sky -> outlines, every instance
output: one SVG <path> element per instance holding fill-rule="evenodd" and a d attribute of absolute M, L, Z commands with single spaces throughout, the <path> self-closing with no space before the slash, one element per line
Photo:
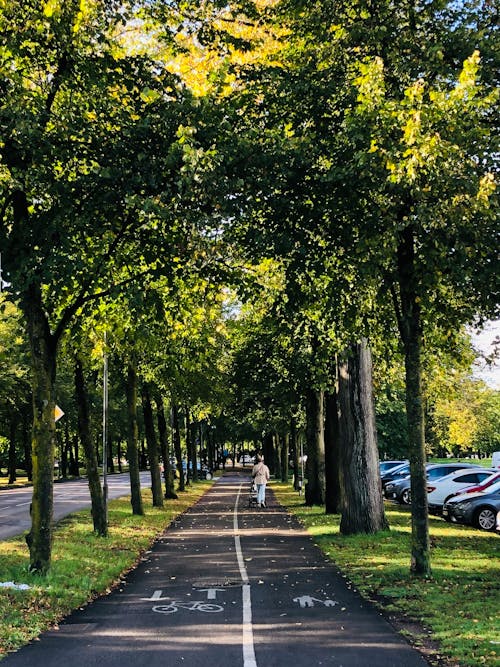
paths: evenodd
<path fill-rule="evenodd" d="M 480 334 L 472 333 L 472 340 L 474 347 L 486 354 L 492 354 L 494 350 L 494 341 L 500 339 L 500 320 L 496 320 L 488 323 Z M 497 359 L 496 365 L 488 367 L 484 362 L 478 359 L 476 369 L 473 374 L 476 377 L 480 378 L 493 388 L 500 389 L 500 359 Z"/>

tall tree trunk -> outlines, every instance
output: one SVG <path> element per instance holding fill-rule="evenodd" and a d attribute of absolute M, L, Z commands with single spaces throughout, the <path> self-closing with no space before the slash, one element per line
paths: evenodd
<path fill-rule="evenodd" d="M 55 446 L 55 409 L 54 388 L 56 373 L 56 363 L 57 345 L 50 333 L 46 315 L 43 308 L 41 291 L 38 285 L 32 283 L 27 289 L 21 303 L 26 320 L 31 356 L 33 399 L 32 457 L 33 467 L 33 495 L 31 509 L 32 526 L 26 537 L 30 552 L 30 571 L 44 573 L 50 568 L 52 541 L 53 498 L 53 477 Z"/>
<path fill-rule="evenodd" d="M 79 459 L 80 455 L 79 450 L 79 439 L 76 435 L 73 440 L 74 446 L 74 474 L 76 477 L 80 477 L 80 463 Z"/>
<path fill-rule="evenodd" d="M 108 433 L 107 440 L 107 460 L 108 470 L 111 474 L 115 472 L 113 457 L 113 439 L 111 433 Z"/>
<path fill-rule="evenodd" d="M 134 515 L 144 515 L 140 484 L 138 441 L 137 408 L 137 373 L 134 364 L 130 362 L 127 369 L 126 390 L 128 423 L 127 442 L 127 457 L 129 465 L 129 470 L 131 490 L 131 501 L 132 511 Z"/>
<path fill-rule="evenodd" d="M 153 418 L 150 388 L 148 382 L 143 382 L 142 387 L 142 402 L 145 432 L 150 470 L 151 478 L 152 498 L 154 507 L 163 507 L 163 499 L 158 454 L 158 448 Z"/>
<path fill-rule="evenodd" d="M 185 422 L 185 436 L 187 459 L 187 466 L 186 470 L 187 478 L 187 484 L 189 484 L 192 479 L 194 481 L 197 476 L 193 466 L 192 436 L 191 429 L 190 411 L 187 405 L 184 406 Z"/>
<path fill-rule="evenodd" d="M 28 480 L 32 482 L 32 459 L 31 444 L 29 434 L 30 430 L 28 424 L 23 417 L 22 434 L 23 443 L 24 459 L 24 468 L 26 471 Z"/>
<path fill-rule="evenodd" d="M 411 571 L 416 574 L 426 576 L 431 575 L 426 470 L 424 409 L 421 374 L 422 332 L 421 314 L 417 289 L 418 281 L 415 270 L 414 230 L 410 225 L 402 231 L 398 248 L 398 268 L 400 295 L 400 305 L 393 293 L 400 331 L 405 353 L 406 405 L 410 450 L 409 454 L 411 483 L 412 542 L 411 559 Z"/>
<path fill-rule="evenodd" d="M 338 514 L 341 510 L 340 465 L 339 436 L 339 427 L 337 397 L 336 390 L 325 393 L 325 510 L 327 514 Z"/>
<path fill-rule="evenodd" d="M 9 440 L 8 461 L 8 484 L 14 484 L 17 478 L 16 470 L 17 468 L 16 439 L 16 435 L 19 418 L 17 413 L 13 412 L 10 418 Z"/>
<path fill-rule="evenodd" d="M 290 438 L 289 434 L 284 434 L 281 440 L 281 482 L 288 483 L 289 463 L 288 461 L 289 457 L 289 446 Z"/>
<path fill-rule="evenodd" d="M 301 469 L 299 459 L 300 453 L 299 448 L 296 419 L 294 415 L 292 415 L 290 421 L 290 450 L 293 462 L 292 466 L 293 468 L 294 490 L 299 491 L 301 488 Z"/>
<path fill-rule="evenodd" d="M 172 398 L 171 406 L 172 428 L 173 443 L 177 466 L 177 470 L 179 477 L 178 491 L 183 492 L 185 489 L 185 481 L 184 472 L 182 464 L 182 458 L 181 441 L 179 424 L 178 407 L 174 399 Z"/>
<path fill-rule="evenodd" d="M 307 452 L 306 474 L 307 480 L 305 491 L 305 502 L 307 506 L 318 505 L 323 505 L 325 501 L 325 456 L 324 433 L 324 392 L 320 390 L 308 389 L 306 397 L 306 430 Z"/>
<path fill-rule="evenodd" d="M 338 394 L 339 422 L 342 500 L 342 515 L 340 529 L 342 534 L 375 533 L 388 527 L 385 515 L 380 483 L 379 465 L 372 386 L 372 374 L 371 355 L 366 339 L 359 344 L 353 345 L 349 351 L 349 357 L 339 365 Z"/>
<path fill-rule="evenodd" d="M 262 453 L 264 457 L 264 460 L 268 466 L 272 475 L 275 474 L 274 465 L 274 442 L 273 433 L 269 432 L 264 435 L 262 443 Z"/>
<path fill-rule="evenodd" d="M 157 418 L 159 437 L 160 449 L 163 461 L 164 469 L 165 493 L 165 499 L 175 499 L 178 497 L 174 489 L 174 477 L 170 461 L 170 450 L 169 446 L 163 399 L 158 392 L 155 399 L 156 405 Z"/>
<path fill-rule="evenodd" d="M 198 467 L 198 460 L 196 443 L 195 428 L 196 424 L 191 423 L 191 414 L 187 405 L 186 407 L 186 435 L 189 455 L 188 455 L 192 471 L 192 479 L 195 483 L 199 480 Z"/>
<path fill-rule="evenodd" d="M 96 453 L 93 445 L 91 432 L 88 393 L 81 359 L 77 357 L 75 360 L 74 377 L 75 381 L 75 394 L 77 402 L 78 412 L 78 425 L 79 435 L 84 451 L 86 463 L 86 469 L 91 500 L 91 510 L 94 529 L 99 536 L 106 537 L 108 532 L 105 502 L 100 480 Z"/>

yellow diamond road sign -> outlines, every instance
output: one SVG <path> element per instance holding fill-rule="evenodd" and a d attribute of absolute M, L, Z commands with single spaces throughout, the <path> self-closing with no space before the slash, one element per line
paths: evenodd
<path fill-rule="evenodd" d="M 58 405 L 56 405 L 54 411 L 54 418 L 56 423 L 60 418 L 64 416 L 65 413 L 63 411 Z"/>

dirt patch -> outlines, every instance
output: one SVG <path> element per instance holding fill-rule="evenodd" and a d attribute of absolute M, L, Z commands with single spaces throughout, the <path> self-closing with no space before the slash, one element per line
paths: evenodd
<path fill-rule="evenodd" d="M 392 611 L 388 611 L 387 607 L 392 604 L 391 600 L 382 596 L 371 596 L 370 598 L 389 623 L 393 626 L 396 631 L 403 635 L 406 639 L 415 649 L 419 651 L 428 663 L 433 667 L 464 667 L 461 664 L 442 655 L 440 643 L 432 638 L 432 631 L 419 621 L 403 614 Z"/>

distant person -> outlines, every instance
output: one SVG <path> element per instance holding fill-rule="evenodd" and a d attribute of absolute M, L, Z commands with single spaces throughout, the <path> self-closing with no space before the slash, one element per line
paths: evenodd
<path fill-rule="evenodd" d="M 256 462 L 252 470 L 252 477 L 257 487 L 257 507 L 266 507 L 265 497 L 266 485 L 270 478 L 270 470 L 264 462 L 263 456 L 258 454 L 256 457 Z"/>

